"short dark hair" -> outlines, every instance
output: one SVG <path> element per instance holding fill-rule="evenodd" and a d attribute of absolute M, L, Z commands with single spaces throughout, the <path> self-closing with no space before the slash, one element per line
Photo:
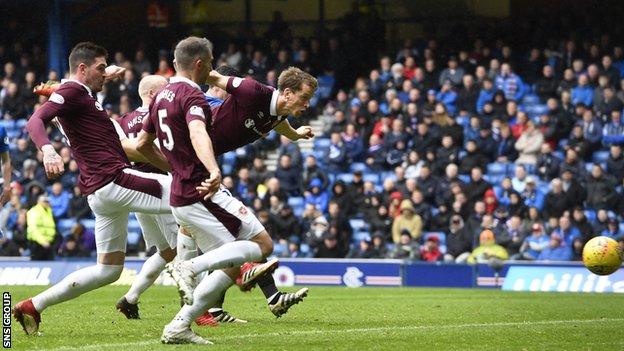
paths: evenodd
<path fill-rule="evenodd" d="M 108 53 L 106 49 L 102 47 L 91 42 L 81 42 L 74 46 L 69 56 L 69 64 L 70 72 L 74 73 L 80 64 L 83 63 L 87 65 L 93 64 L 96 58 L 101 57 L 108 58 Z"/>
<path fill-rule="evenodd" d="M 216 72 L 217 72 L 222 75 L 226 76 L 230 76 L 242 78 L 242 74 L 237 70 L 236 69 L 226 65 L 223 65 L 216 68 Z"/>

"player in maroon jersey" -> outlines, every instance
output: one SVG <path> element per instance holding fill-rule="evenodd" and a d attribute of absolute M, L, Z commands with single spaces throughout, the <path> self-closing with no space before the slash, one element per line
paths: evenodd
<path fill-rule="evenodd" d="M 106 66 L 107 50 L 91 43 L 79 43 L 73 48 L 69 57 L 70 79 L 63 81 L 60 88 L 33 114 L 27 124 L 27 129 L 32 140 L 43 153 L 44 168 L 51 179 L 63 173 L 63 161 L 52 146 L 47 136 L 46 125 L 57 118 L 80 169 L 78 183 L 96 217 L 96 228 L 97 264 L 71 273 L 60 282 L 32 298 L 20 302 L 14 306 L 14 315 L 28 334 L 37 333 L 40 322 L 40 314 L 45 308 L 77 297 L 84 293 L 116 281 L 122 272 L 125 255 L 128 212 L 169 213 L 170 179 L 164 175 L 145 173 L 130 169 L 128 154 L 133 161 L 149 162 L 164 170 L 169 169 L 169 164 L 154 144 L 145 146 L 139 154 L 134 147 L 134 143 L 128 140 L 121 142 L 113 124 L 94 95 L 102 89 L 105 79 L 116 76 L 124 70 L 113 67 L 109 70 Z M 212 260 L 213 270 L 229 266 L 231 260 Z"/>
<path fill-rule="evenodd" d="M 291 127 L 286 117 L 290 115 L 298 116 L 308 107 L 309 101 L 317 86 L 316 79 L 307 73 L 297 68 L 291 67 L 280 74 L 278 81 L 278 89 L 264 85 L 252 79 L 243 79 L 239 77 L 222 75 L 219 71 L 228 71 L 220 68 L 212 72 L 209 80 L 212 85 L 210 91 L 219 98 L 224 98 L 224 103 L 213 106 L 214 121 L 213 126 L 209 133 L 215 146 L 215 154 L 219 155 L 250 143 L 266 135 L 273 129 L 293 140 L 307 139 L 313 136 L 311 128 L 306 126 L 300 128 L 296 130 Z M 288 311 L 290 307 L 302 301 L 309 291 L 305 287 L 294 293 L 283 293 L 278 290 L 272 275 L 266 275 L 258 279 L 258 285 L 262 290 L 271 311 L 275 316 L 279 317 Z M 219 317 L 222 312 L 221 305 L 223 301 L 207 311 L 197 320 L 198 325 L 205 320 L 210 321 L 212 315 Z M 246 265 L 247 269 L 254 266 Z M 183 248 L 179 253 L 184 254 Z"/>
<path fill-rule="evenodd" d="M 176 74 L 158 94 L 150 106 L 150 114 L 143 127 L 144 133 L 140 133 L 137 148 L 149 150 L 157 136 L 163 152 L 171 165 L 173 178 L 170 200 L 172 211 L 179 224 L 187 229 L 204 254 L 187 261 L 178 261 L 166 267 L 176 282 L 185 304 L 171 323 L 164 327 L 161 341 L 165 343 L 191 343 L 206 344 L 211 343 L 197 335 L 190 329 L 190 324 L 219 298 L 223 290 L 232 285 L 239 272 L 239 266 L 245 262 L 258 261 L 271 254 L 273 249 L 272 240 L 259 222 L 240 201 L 236 199 L 220 184 L 221 178 L 208 131 L 212 125 L 212 113 L 198 84 L 205 82 L 212 68 L 211 43 L 205 38 L 189 37 L 179 42 L 174 51 Z M 272 272 L 277 266 L 277 260 L 271 260 L 246 272 L 243 278 L 242 286 L 252 286 L 261 275 Z M 207 276 L 195 287 L 198 273 L 213 270 L 215 261 L 229 263 L 230 269 L 216 270 Z M 199 193 L 197 188 L 206 178 L 207 197 Z"/>
<path fill-rule="evenodd" d="M 147 248 L 156 247 L 157 253 L 148 258 L 144 263 L 128 291 L 116 304 L 116 308 L 129 319 L 139 319 L 138 301 L 141 294 L 151 286 L 162 271 L 167 263 L 172 261 L 176 255 L 178 226 L 172 214 L 157 214 L 135 213 L 136 217 L 140 225 Z M 142 101 L 142 106 L 122 116 L 119 121 L 112 121 L 119 129 L 120 140 L 129 139 L 135 139 L 142 129 L 143 121 L 148 115 L 150 103 L 160 89 L 167 84 L 167 79 L 157 75 L 150 75 L 141 79 L 138 89 L 139 95 Z M 133 169 L 145 172 L 167 174 L 148 163 L 137 162 L 133 164 Z"/>
<path fill-rule="evenodd" d="M 94 95 L 102 89 L 103 82 L 122 73 L 123 69 L 106 67 L 107 50 L 91 43 L 80 43 L 74 47 L 69 57 L 70 79 L 64 81 L 55 93 L 32 115 L 27 124 L 27 129 L 32 140 L 43 153 L 44 167 L 49 178 L 59 176 L 63 171 L 63 162 L 49 141 L 45 125 L 56 119 L 67 139 L 80 170 L 78 185 L 83 193 L 87 195 L 89 204 L 96 216 L 96 228 L 97 264 L 74 272 L 52 287 L 30 299 L 19 302 L 14 308 L 14 315 L 28 334 L 37 333 L 42 311 L 48 307 L 74 298 L 82 294 L 113 282 L 118 279 L 123 269 L 127 231 L 127 218 L 130 211 L 157 213 L 168 212 L 169 185 L 163 175 L 154 176 L 130 170 L 128 155 L 135 161 L 148 161 L 135 150 L 132 142 L 120 142 L 115 128 Z M 150 161 L 165 169 L 169 168 L 163 156 L 155 147 L 144 151 Z"/>

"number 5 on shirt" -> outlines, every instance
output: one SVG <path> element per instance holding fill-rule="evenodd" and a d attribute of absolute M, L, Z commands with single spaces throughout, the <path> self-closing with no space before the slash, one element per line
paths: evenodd
<path fill-rule="evenodd" d="M 169 126 L 164 122 L 165 118 L 167 118 L 167 110 L 165 109 L 159 109 L 158 111 L 159 123 L 161 131 L 166 134 L 166 140 L 163 141 L 163 146 L 167 149 L 171 151 L 173 149 L 174 143 L 171 130 Z"/>

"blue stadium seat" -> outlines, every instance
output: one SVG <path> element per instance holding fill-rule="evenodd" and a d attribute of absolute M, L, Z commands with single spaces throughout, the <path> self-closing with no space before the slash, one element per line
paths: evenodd
<path fill-rule="evenodd" d="M 57 223 L 58 232 L 62 235 L 68 234 L 72 226 L 76 223 L 76 219 L 59 219 Z"/>
<path fill-rule="evenodd" d="M 589 162 L 585 164 L 585 168 L 587 172 L 591 172 L 592 169 L 594 165 L 594 163 L 590 162 Z"/>
<path fill-rule="evenodd" d="M 565 156 L 565 154 L 561 151 L 555 151 L 554 150 L 553 155 L 556 157 L 561 160 L 564 160 Z"/>
<path fill-rule="evenodd" d="M 22 129 L 26 126 L 27 122 L 27 120 L 25 119 L 19 119 L 21 120 L 17 120 L 15 126 L 17 128 Z"/>
<path fill-rule="evenodd" d="M 223 174 L 226 175 L 232 175 L 232 173 L 234 169 L 232 165 L 224 163 L 222 166 Z"/>
<path fill-rule="evenodd" d="M 597 151 L 593 153 L 593 162 L 596 163 L 605 163 L 609 157 L 610 153 L 607 151 Z"/>
<path fill-rule="evenodd" d="M 297 217 L 301 217 L 304 211 L 305 207 L 304 205 L 300 205 L 302 206 L 293 207 L 293 214 Z"/>
<path fill-rule="evenodd" d="M 360 171 L 364 173 L 369 172 L 368 166 L 365 163 L 361 162 L 355 162 L 350 165 L 350 170 L 351 172 Z"/>
<path fill-rule="evenodd" d="M 132 220 L 128 222 L 128 232 L 133 231 L 135 231 L 141 233 L 141 230 L 139 222 L 136 220 Z"/>
<path fill-rule="evenodd" d="M 368 230 L 369 226 L 363 219 L 351 219 L 350 218 L 349 223 L 354 233 L 355 232 L 356 232 Z"/>
<path fill-rule="evenodd" d="M 568 145 L 568 139 L 561 139 L 560 141 L 559 139 L 558 145 L 558 149 L 564 149 L 564 147 Z"/>
<path fill-rule="evenodd" d="M 466 183 L 470 183 L 471 181 L 471 179 L 469 175 L 463 174 L 459 174 L 458 177 L 462 182 Z"/>
<path fill-rule="evenodd" d="M 236 154 L 234 151 L 230 151 L 223 154 L 223 163 L 225 164 L 234 165 L 236 162 Z"/>
<path fill-rule="evenodd" d="M 309 256 L 311 253 L 311 249 L 309 245 L 305 243 L 301 243 L 300 246 L 300 250 L 303 255 L 304 253 L 304 256 Z"/>
<path fill-rule="evenodd" d="M 584 213 L 588 220 L 590 222 L 594 223 L 596 220 L 596 211 L 591 209 L 587 209 L 589 210 L 585 210 Z"/>
<path fill-rule="evenodd" d="M 80 222 L 85 228 L 91 230 L 92 232 L 95 228 L 95 220 L 93 219 L 82 219 Z"/>
<path fill-rule="evenodd" d="M 358 243 L 362 240 L 371 240 L 371 236 L 369 232 L 363 231 L 362 232 L 358 232 L 353 234 L 353 238 L 352 239 L 353 243 Z"/>
<path fill-rule="evenodd" d="M 329 138 L 316 138 L 314 142 L 314 148 L 317 149 L 326 149 L 330 147 L 331 142 Z"/>
<path fill-rule="evenodd" d="M 371 173 L 367 173 L 369 174 L 364 174 L 362 178 L 364 182 L 371 182 L 374 184 L 378 184 L 380 183 L 380 179 L 378 175 L 379 174 Z"/>
<path fill-rule="evenodd" d="M 1 119 L 0 121 L 0 125 L 4 127 L 7 131 L 12 130 L 16 127 L 15 126 L 16 122 L 13 120 L 9 120 Z"/>
<path fill-rule="evenodd" d="M 500 175 L 497 175 L 485 174 L 483 177 L 485 181 L 491 184 L 497 184 L 501 182 L 504 178 L 505 176 L 504 174 Z"/>
<path fill-rule="evenodd" d="M 288 201 L 288 205 L 289 205 L 292 207 L 304 206 L 305 202 L 305 199 L 302 197 L 289 197 Z"/>
<path fill-rule="evenodd" d="M 522 100 L 522 103 L 525 105 L 534 105 L 539 103 L 540 101 L 538 96 L 536 95 L 530 94 L 526 94 Z"/>
<path fill-rule="evenodd" d="M 133 246 L 134 246 L 138 245 L 141 238 L 141 236 L 140 232 L 134 231 L 129 231 L 128 233 L 127 240 L 127 244 Z"/>
<path fill-rule="evenodd" d="M 346 183 L 352 183 L 353 179 L 353 174 L 349 173 L 340 173 L 336 178 L 336 180 L 340 180 Z"/>
<path fill-rule="evenodd" d="M 507 163 L 495 162 L 496 163 L 492 163 L 488 164 L 487 169 L 487 174 L 492 175 L 505 175 L 507 170 L 508 165 Z"/>
<path fill-rule="evenodd" d="M 469 123 L 469 121 L 470 117 L 466 115 L 462 116 L 461 115 L 456 117 L 456 123 L 461 126 L 464 127 L 466 127 Z"/>

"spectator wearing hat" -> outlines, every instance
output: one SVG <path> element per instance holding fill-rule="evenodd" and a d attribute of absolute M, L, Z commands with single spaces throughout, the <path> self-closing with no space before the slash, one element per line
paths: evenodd
<path fill-rule="evenodd" d="M 435 235 L 430 235 L 425 241 L 424 245 L 420 247 L 420 255 L 422 260 L 428 262 L 434 262 L 442 260 L 443 256 L 441 251 L 439 247 L 440 239 Z"/>
<path fill-rule="evenodd" d="M 526 237 L 520 249 L 520 254 L 516 259 L 532 260 L 536 260 L 540 256 L 541 252 L 549 246 L 550 241 L 548 236 L 544 234 L 543 226 L 538 223 L 534 223 L 531 228 L 531 236 Z"/>
<path fill-rule="evenodd" d="M 40 195 L 37 200 L 37 204 L 27 211 L 27 237 L 31 244 L 31 260 L 54 260 L 54 250 L 53 246 L 56 235 L 56 227 L 52 209 L 49 202 L 49 198 L 45 195 Z"/>
<path fill-rule="evenodd" d="M 503 260 L 507 260 L 509 256 L 505 248 L 495 243 L 495 236 L 493 230 L 486 229 L 481 232 L 479 236 L 479 246 L 475 248 L 469 257 L 468 256 L 467 262 L 471 264 L 480 263 L 486 263 L 493 259 Z"/>
<path fill-rule="evenodd" d="M 419 239 L 422 233 L 422 228 L 423 226 L 421 217 L 417 214 L 416 214 L 413 206 L 410 200 L 406 199 L 401 202 L 400 209 L 400 215 L 395 218 L 392 228 L 392 238 L 395 243 L 399 243 L 401 234 L 405 230 L 410 234 L 413 239 Z"/>
<path fill-rule="evenodd" d="M 608 222 L 607 223 L 607 228 L 603 230 L 600 234 L 601 236 L 605 236 L 611 238 L 615 240 L 619 239 L 622 233 L 620 233 L 619 226 L 619 222 L 614 218 L 609 218 Z"/>
<path fill-rule="evenodd" d="M 526 130 L 521 134 L 520 138 L 516 141 L 515 148 L 519 152 L 519 156 L 515 163 L 519 164 L 528 164 L 535 165 L 537 161 L 537 156 L 541 148 L 541 146 L 544 142 L 544 136 L 535 126 L 533 122 L 529 120 L 526 124 Z"/>
<path fill-rule="evenodd" d="M 387 246 L 386 245 L 386 235 L 382 232 L 374 232 L 372 239 L 372 247 L 375 253 L 375 257 L 371 257 L 374 258 L 385 258 L 389 255 Z"/>
<path fill-rule="evenodd" d="M 390 258 L 399 259 L 418 260 L 420 257 L 420 250 L 417 241 L 413 239 L 411 233 L 407 230 L 402 230 L 400 234 L 399 242 L 395 243 L 395 247 L 390 254 Z"/>
<path fill-rule="evenodd" d="M 557 232 L 553 232 L 550 236 L 550 240 L 548 246 L 542 250 L 537 259 L 539 261 L 568 261 L 572 260 L 572 252 L 571 247 L 567 245 L 561 235 Z"/>

